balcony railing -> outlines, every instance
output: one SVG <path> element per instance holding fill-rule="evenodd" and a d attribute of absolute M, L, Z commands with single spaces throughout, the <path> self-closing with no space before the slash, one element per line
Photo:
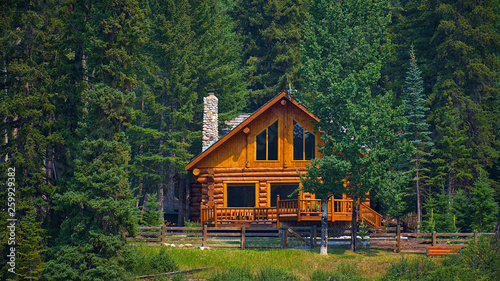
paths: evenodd
<path fill-rule="evenodd" d="M 208 207 L 202 206 L 201 209 L 200 219 L 202 223 L 212 223 L 216 226 L 221 223 L 245 223 L 256 222 L 275 223 L 279 225 L 279 220 L 314 221 L 321 220 L 322 208 L 322 204 L 321 199 L 308 199 L 280 200 L 278 195 L 276 207 Z M 333 198 L 328 201 L 328 221 L 350 221 L 352 218 L 352 200 L 348 199 L 335 199 Z M 365 204 L 358 204 L 359 210 L 359 215 L 358 220 L 362 220 L 376 227 L 381 227 L 382 216 Z"/>

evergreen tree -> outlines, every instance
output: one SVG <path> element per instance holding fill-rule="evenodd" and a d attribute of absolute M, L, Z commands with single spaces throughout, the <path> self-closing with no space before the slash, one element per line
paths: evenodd
<path fill-rule="evenodd" d="M 423 81 L 421 76 L 421 72 L 417 64 L 414 51 L 412 46 L 410 50 L 410 62 L 405 83 L 406 88 L 403 94 L 403 99 L 405 103 L 405 116 L 407 120 L 406 127 L 402 136 L 412 143 L 414 154 L 409 160 L 413 166 L 411 170 L 414 175 L 413 181 L 415 182 L 417 218 L 417 230 L 421 222 L 421 190 L 423 182 L 428 178 L 426 174 L 429 170 L 427 167 L 429 154 L 428 151 L 433 144 L 430 138 L 429 124 L 426 121 L 426 113 L 430 109 L 425 105 L 426 101 L 423 89 Z"/>
<path fill-rule="evenodd" d="M 472 186 L 472 180 L 476 177 L 475 168 L 477 164 L 489 169 L 499 156 L 498 151 L 499 144 L 496 135 L 498 121 L 500 116 L 497 111 L 500 91 L 498 80 L 499 61 L 495 55 L 500 45 L 500 37 L 493 27 L 499 16 L 493 12 L 497 1 L 481 1 L 462 0 L 458 1 L 436 1 L 435 6 L 428 7 L 429 3 L 424 5 L 423 9 L 432 9 L 429 16 L 434 18 L 436 23 L 433 35 L 429 43 L 435 46 L 431 66 L 434 70 L 436 78 L 432 93 L 430 97 L 432 113 L 429 118 L 434 125 L 434 137 L 441 147 L 445 146 L 453 131 L 463 136 L 455 135 L 453 142 L 455 147 L 463 147 L 471 150 L 466 153 L 455 154 L 454 158 L 444 161 L 435 162 L 434 170 L 439 171 L 445 170 L 447 166 L 456 165 L 460 162 L 461 169 L 451 168 L 445 180 L 448 187 L 448 193 L 457 188 L 467 188 Z M 456 121 L 452 122 L 442 122 L 449 119 L 451 114 Z M 445 157 L 436 155 L 440 160 Z M 454 153 L 441 151 L 449 155 Z M 441 174 L 435 175 L 441 179 Z"/>
<path fill-rule="evenodd" d="M 403 126 L 402 112 L 392 109 L 391 94 L 380 96 L 372 96 L 371 87 L 379 80 L 381 66 L 387 55 L 389 48 L 386 33 L 386 27 L 390 18 L 387 14 L 389 4 L 385 1 L 370 1 L 360 0 L 343 2 L 319 0 L 311 3 L 305 28 L 304 43 L 302 47 L 304 88 L 307 92 L 303 98 L 309 110 L 321 120 L 317 125 L 324 132 L 322 136 L 323 144 L 320 148 L 322 158 L 313 159 L 303 183 L 303 190 L 313 192 L 321 197 L 323 210 L 322 223 L 322 240 L 321 253 L 326 254 L 326 207 L 329 196 L 344 194 L 352 195 L 353 201 L 352 232 L 351 249 L 355 250 L 357 211 L 357 200 L 365 197 L 367 192 L 375 190 L 383 181 L 392 178 L 386 174 L 396 159 L 394 149 L 397 128 Z"/>
<path fill-rule="evenodd" d="M 162 211 L 158 211 L 157 208 L 159 204 L 156 200 L 156 194 L 148 194 L 147 197 L 147 203 L 145 204 L 146 210 L 143 215 L 142 218 L 142 223 L 146 226 L 158 226 L 163 222 L 159 219 L 160 217 L 160 212 Z"/>
<path fill-rule="evenodd" d="M 425 232 L 458 232 L 458 228 L 456 226 L 453 215 L 450 209 L 448 197 L 446 192 L 443 188 L 440 193 L 435 193 L 437 194 L 430 193 L 430 195 L 425 202 L 423 206 L 426 211 L 427 212 L 423 215 L 422 228 Z"/>
<path fill-rule="evenodd" d="M 230 19 L 216 0 L 187 0 L 185 1 L 150 1 L 151 11 L 150 17 L 152 25 L 149 43 L 144 46 L 143 51 L 146 57 L 143 61 L 140 71 L 145 81 L 139 88 L 136 106 L 136 119 L 129 133 L 133 156 L 131 161 L 132 183 L 135 192 L 139 198 L 148 193 L 157 193 L 160 210 L 168 209 L 173 211 L 174 203 L 174 184 L 173 177 L 177 174 L 185 173 L 184 167 L 192 156 L 200 151 L 200 133 L 203 111 L 202 98 L 210 91 L 215 91 L 219 99 L 219 120 L 223 122 L 239 113 L 245 104 L 246 87 L 240 63 L 241 59 L 241 45 L 233 31 Z M 166 186 L 167 192 L 163 194 Z"/>
<path fill-rule="evenodd" d="M 51 179 L 51 168 L 47 160 L 50 147 L 50 139 L 54 137 L 51 129 L 54 118 L 53 99 L 58 94 L 52 91 L 54 82 L 51 72 L 53 62 L 58 60 L 53 45 L 58 42 L 54 35 L 57 29 L 57 22 L 53 21 L 54 12 L 52 8 L 58 8 L 52 1 L 9 1 L 0 6 L 0 42 L 2 71 L 0 73 L 0 130 L 1 134 L 0 151 L 0 179 L 2 183 L 0 203 L 5 211 L 0 215 L 1 219 L 2 234 L 9 234 L 7 226 L 14 224 L 15 240 L 8 240 L 10 235 L 0 236 L 1 265 L 0 280 L 19 280 L 30 279 L 37 280 L 40 276 L 40 270 L 45 261 L 46 242 L 47 238 L 46 233 L 42 228 L 42 223 L 47 216 L 48 200 L 54 189 Z M 16 262 L 14 271 L 7 271 L 12 267 L 7 264 L 7 254 L 11 253 L 11 248 L 15 248 Z M 16 221 L 6 221 L 12 218 Z"/>
<path fill-rule="evenodd" d="M 456 228 L 461 232 L 472 232 L 473 230 L 471 227 L 472 217 L 470 205 L 470 200 L 464 190 L 459 190 L 453 195 L 452 212 L 454 217 Z"/>
<path fill-rule="evenodd" d="M 480 175 L 475 182 L 471 200 L 471 205 L 470 207 L 472 215 L 472 227 L 475 231 L 484 232 L 492 232 L 495 224 L 497 221 L 497 217 L 498 203 L 494 199 L 494 190 L 490 186 L 486 172 L 486 171 L 480 169 Z"/>
<path fill-rule="evenodd" d="M 133 235 L 136 219 L 129 187 L 127 172 L 124 165 L 130 158 L 130 148 L 125 139 L 124 130 L 128 127 L 133 117 L 131 107 L 135 97 L 134 92 L 137 82 L 134 66 L 137 61 L 139 47 L 145 43 L 146 35 L 145 7 L 143 3 L 132 1 L 117 3 L 110 1 L 102 1 L 97 3 L 79 3 L 75 8 L 75 20 L 79 20 L 76 27 L 83 29 L 83 37 L 87 39 L 84 45 L 85 65 L 82 69 L 82 79 L 88 82 L 88 86 L 83 93 L 85 111 L 78 133 L 80 137 L 75 165 L 74 179 L 54 196 L 54 208 L 62 217 L 60 232 L 56 244 L 50 251 L 51 260 L 44 266 L 44 278 L 51 280 L 122 280 L 126 277 L 124 272 L 118 265 L 116 257 L 119 249 L 124 245 L 123 233 L 128 232 Z"/>
<path fill-rule="evenodd" d="M 300 89 L 299 78 L 299 69 L 301 62 L 300 43 L 302 39 L 303 27 L 309 0 L 292 0 L 276 1 L 262 0 L 246 1 L 236 1 L 235 8 L 230 12 L 235 23 L 235 29 L 242 38 L 244 43 L 243 54 L 243 61 L 248 67 L 248 82 L 250 90 L 249 109 L 255 110 L 282 90 L 288 89 L 291 84 L 294 89 Z"/>

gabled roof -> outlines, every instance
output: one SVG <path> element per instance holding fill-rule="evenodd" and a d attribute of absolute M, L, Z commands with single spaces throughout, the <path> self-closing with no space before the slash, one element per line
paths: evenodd
<path fill-rule="evenodd" d="M 311 117 L 315 122 L 320 120 L 312 114 L 313 113 L 308 112 L 304 106 L 297 103 L 297 101 L 286 92 L 282 92 L 275 97 L 269 101 L 238 125 L 212 145 L 189 162 L 185 167 L 186 170 L 190 170 L 200 161 L 211 153 L 234 135 L 245 128 L 245 127 L 259 116 L 274 105 L 279 102 L 284 98 L 288 100 L 298 108 Z"/>

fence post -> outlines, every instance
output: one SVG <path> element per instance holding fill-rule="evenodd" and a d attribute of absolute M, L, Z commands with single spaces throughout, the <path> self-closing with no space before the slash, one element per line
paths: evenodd
<path fill-rule="evenodd" d="M 205 225 L 207 224 L 203 225 L 203 235 L 202 246 L 205 247 L 206 247 L 208 243 L 207 242 L 207 225 Z"/>
<path fill-rule="evenodd" d="M 214 203 L 214 224 L 216 228 L 218 226 L 217 219 L 217 204 Z"/>
<path fill-rule="evenodd" d="M 282 227 L 281 229 L 280 227 L 281 241 L 281 248 L 283 249 L 287 249 L 288 241 L 288 231 L 286 227 Z"/>
<path fill-rule="evenodd" d="M 401 251 L 401 233 L 400 224 L 397 224 L 397 240 L 396 253 L 400 253 Z"/>
<path fill-rule="evenodd" d="M 245 242 L 246 228 L 244 224 L 241 229 L 241 249 L 245 249 Z"/>
<path fill-rule="evenodd" d="M 310 248 L 313 249 L 314 235 L 313 237 L 314 233 L 314 226 L 311 226 L 310 229 Z"/>
<path fill-rule="evenodd" d="M 161 229 L 162 233 L 162 244 L 165 244 L 166 242 L 166 226 L 163 222 Z"/>
<path fill-rule="evenodd" d="M 478 235 L 477 231 L 474 231 L 474 240 L 476 244 L 478 241 Z"/>
<path fill-rule="evenodd" d="M 314 249 L 318 248 L 317 247 L 317 227 L 315 224 L 313 227 L 313 232 L 314 242 L 313 240 L 314 245 Z"/>
<path fill-rule="evenodd" d="M 433 231 L 432 236 L 432 246 L 436 246 L 437 242 L 436 239 L 436 231 Z"/>

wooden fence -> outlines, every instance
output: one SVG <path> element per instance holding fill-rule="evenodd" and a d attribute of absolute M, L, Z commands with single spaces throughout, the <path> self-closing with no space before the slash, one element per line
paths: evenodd
<path fill-rule="evenodd" d="M 201 227 L 168 227 L 164 225 L 160 227 L 139 227 L 139 237 L 126 237 L 130 245 L 140 245 L 159 246 L 164 244 L 174 247 L 213 247 L 249 249 L 254 248 L 316 248 L 319 243 L 321 234 L 320 228 L 315 226 L 291 227 L 209 227 L 205 225 Z M 358 235 L 358 247 L 385 249 L 397 252 L 410 252 L 425 253 L 426 246 L 447 245 L 467 246 L 471 238 L 477 240 L 480 235 L 495 235 L 492 233 L 402 233 L 399 227 L 387 227 L 383 229 L 377 228 L 359 228 Z M 344 247 L 349 246 L 351 233 L 350 228 L 328 228 L 328 241 L 329 247 Z"/>

